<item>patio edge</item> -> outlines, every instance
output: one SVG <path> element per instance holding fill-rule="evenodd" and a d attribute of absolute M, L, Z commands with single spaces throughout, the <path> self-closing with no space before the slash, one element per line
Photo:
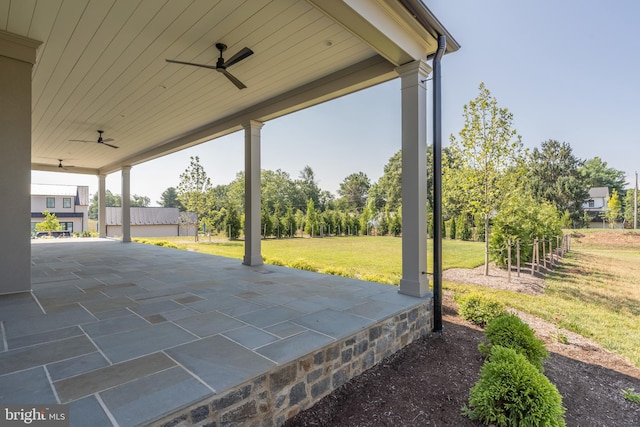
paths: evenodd
<path fill-rule="evenodd" d="M 281 365 L 270 371 L 221 394 L 210 397 L 185 409 L 178 411 L 150 425 L 155 427 L 244 425 L 249 426 L 281 426 L 291 417 L 312 406 L 324 397 L 402 348 L 433 330 L 433 298 L 421 299 L 419 303 L 383 320 L 373 324 L 350 336 L 322 347 L 291 362 Z"/>

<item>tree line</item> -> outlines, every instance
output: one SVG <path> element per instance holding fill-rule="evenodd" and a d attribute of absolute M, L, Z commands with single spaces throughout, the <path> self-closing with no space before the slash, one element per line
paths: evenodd
<path fill-rule="evenodd" d="M 633 191 L 626 191 L 625 173 L 610 167 L 599 157 L 583 160 L 576 157 L 569 143 L 550 139 L 532 150 L 525 149 L 513 123 L 513 116 L 507 108 L 501 107 L 484 84 L 480 84 L 478 96 L 463 107 L 464 125 L 457 135 L 451 135 L 449 146 L 443 149 L 442 181 L 444 237 L 484 241 L 486 246 L 486 265 L 490 257 L 499 261 L 505 241 L 520 239 L 523 245 L 536 237 L 551 238 L 560 234 L 562 228 L 586 227 L 594 218 L 582 206 L 589 198 L 588 190 L 593 187 L 608 187 L 610 197 L 605 219 L 613 224 L 620 220 L 633 223 Z M 303 234 L 311 236 L 336 235 L 401 235 L 401 194 L 402 152 L 398 151 L 388 160 L 381 178 L 374 184 L 364 172 L 352 173 L 343 179 L 335 197 L 331 192 L 321 189 L 311 167 L 306 165 L 295 179 L 282 170 L 263 170 L 261 175 L 262 219 L 262 237 L 291 237 Z M 244 207 L 244 172 L 239 172 L 230 184 L 213 186 L 197 155 L 181 175 L 177 187 L 166 188 L 157 204 L 161 206 L 196 212 L 200 231 L 223 233 L 233 239 L 241 235 Z M 432 212 L 432 167 L 427 167 L 428 213 Z M 131 206 L 148 206 L 150 199 L 134 195 Z M 107 193 L 107 205 L 118 202 L 118 196 Z M 90 208 L 90 215 L 97 214 L 97 193 Z M 430 146 L 427 151 L 427 164 L 432 166 L 433 154 Z M 433 236 L 433 218 L 429 217 L 429 231 Z"/>

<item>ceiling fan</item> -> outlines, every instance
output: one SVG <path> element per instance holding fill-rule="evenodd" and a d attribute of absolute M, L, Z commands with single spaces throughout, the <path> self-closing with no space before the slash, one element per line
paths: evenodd
<path fill-rule="evenodd" d="M 238 89 L 243 89 L 248 87 L 226 70 L 229 67 L 245 59 L 254 53 L 254 52 L 246 46 L 230 58 L 226 62 L 222 56 L 227 47 L 224 43 L 216 43 L 216 48 L 220 51 L 220 55 L 215 66 L 210 65 L 179 61 L 175 60 L 165 59 L 167 62 L 201 67 L 215 70 L 225 75 L 231 82 L 235 84 Z"/>
<path fill-rule="evenodd" d="M 63 160 L 62 159 L 58 159 L 59 163 L 58 168 L 63 170 L 67 170 L 74 167 L 76 166 L 67 165 L 63 166 L 62 164 Z"/>
<path fill-rule="evenodd" d="M 109 138 L 103 139 L 102 135 L 104 131 L 102 130 L 98 130 L 96 131 L 100 134 L 97 140 L 80 140 L 76 139 L 68 140 L 73 142 L 96 143 L 101 144 L 116 149 L 120 147 L 107 143 L 115 140 L 111 138 Z"/>

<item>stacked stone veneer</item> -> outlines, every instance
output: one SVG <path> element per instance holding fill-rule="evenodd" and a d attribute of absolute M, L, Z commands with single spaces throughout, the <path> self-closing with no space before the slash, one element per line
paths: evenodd
<path fill-rule="evenodd" d="M 433 330 L 432 298 L 423 303 L 370 326 L 351 336 L 328 345 L 296 360 L 282 365 L 254 379 L 157 422 L 155 426 L 169 427 L 193 425 L 211 427 L 240 426 L 281 426 L 289 418 L 310 407 L 322 398 L 350 380 L 418 338 Z"/>

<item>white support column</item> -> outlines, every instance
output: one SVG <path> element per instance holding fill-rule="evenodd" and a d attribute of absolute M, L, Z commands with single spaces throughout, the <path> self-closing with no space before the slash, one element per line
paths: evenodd
<path fill-rule="evenodd" d="M 123 166 L 121 171 L 122 177 L 121 183 L 122 187 L 122 242 L 124 243 L 131 242 L 131 234 L 130 227 L 131 223 L 130 212 L 130 176 L 131 166 Z"/>
<path fill-rule="evenodd" d="M 31 288 L 31 247 L 30 234 L 31 202 L 30 195 L 31 173 L 31 89 L 32 68 L 36 58 L 36 49 L 41 43 L 0 30 L 0 142 L 3 165 L 0 169 L 0 192 L 2 199 L 0 206 L 0 279 L 0 295 L 22 292 L 29 292 Z"/>
<path fill-rule="evenodd" d="M 400 283 L 400 293 L 418 297 L 426 296 L 429 292 L 429 284 L 426 274 L 427 218 L 426 201 L 427 187 L 426 150 L 427 110 L 426 81 L 432 69 L 423 61 L 416 61 L 402 66 L 397 69 L 401 79 L 402 139 L 402 277 Z"/>
<path fill-rule="evenodd" d="M 107 238 L 106 213 L 106 174 L 98 174 L 98 213 L 99 235 L 100 238 Z"/>
<path fill-rule="evenodd" d="M 252 266 L 263 265 L 261 253 L 261 160 L 260 153 L 261 149 L 260 140 L 260 133 L 263 123 L 253 120 L 243 125 L 245 133 L 245 222 L 244 226 L 245 238 L 245 252 L 243 264 Z"/>

